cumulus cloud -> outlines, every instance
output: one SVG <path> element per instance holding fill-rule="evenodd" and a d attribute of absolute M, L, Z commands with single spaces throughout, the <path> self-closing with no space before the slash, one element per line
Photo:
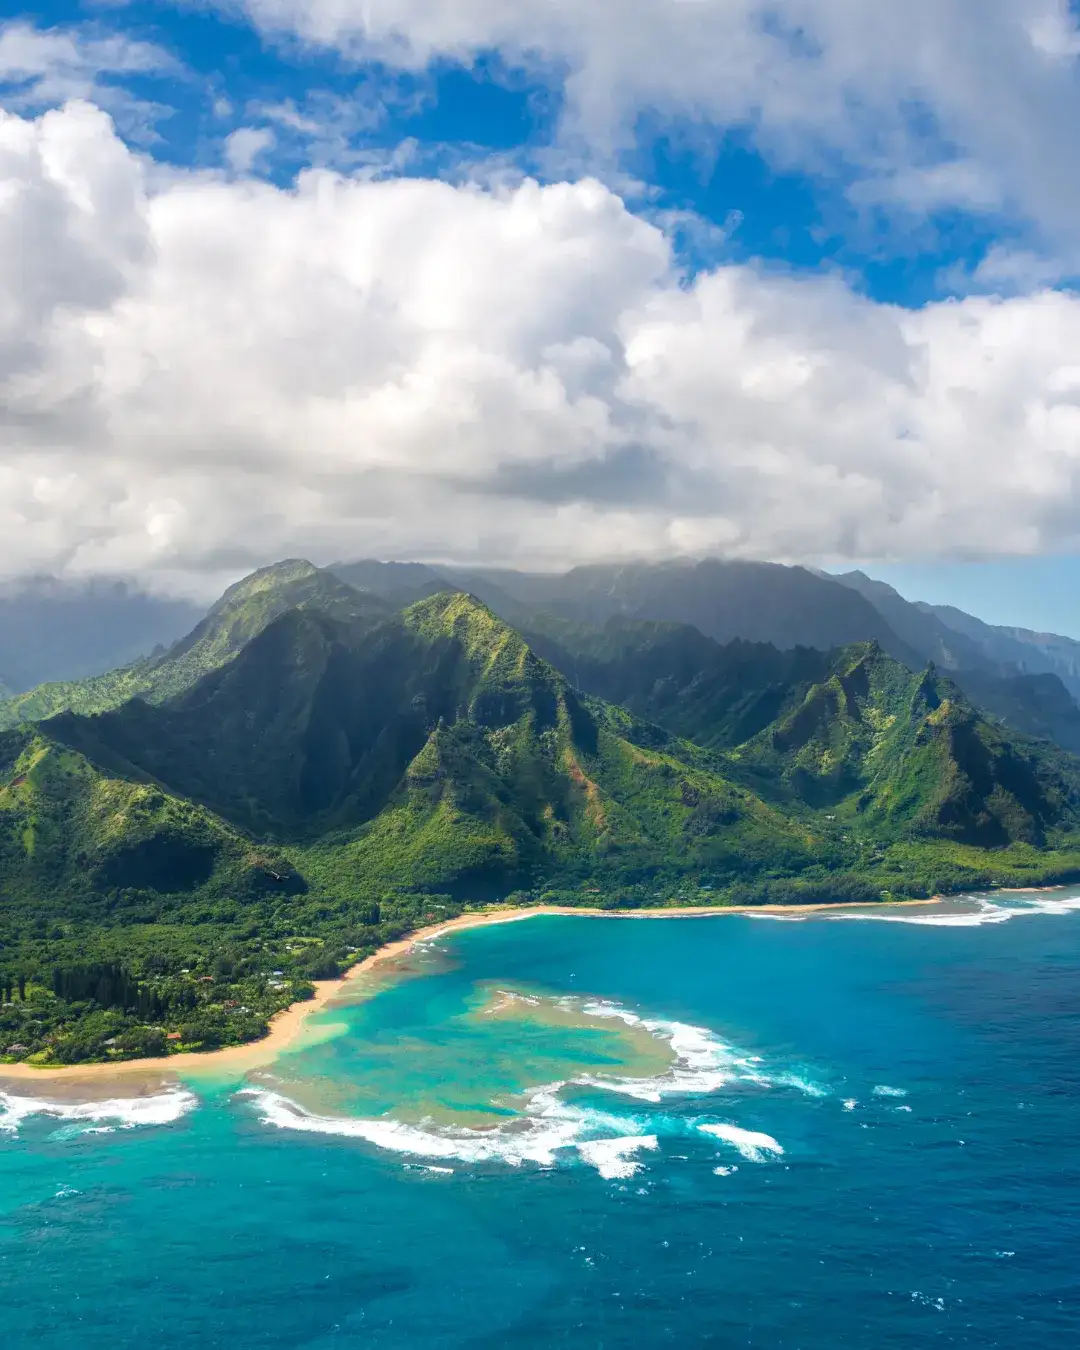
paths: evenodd
<path fill-rule="evenodd" d="M 1080 249 L 1080 153 L 1073 130 L 1080 118 L 1079 33 L 1067 0 L 920 0 L 870 5 L 864 0 L 483 0 L 218 0 L 223 7 L 241 7 L 267 33 L 287 33 L 354 58 L 418 71 L 437 59 L 469 63 L 494 50 L 508 65 L 535 69 L 563 85 L 566 98 L 564 135 L 588 145 L 615 147 L 631 138 L 641 116 L 686 119 L 719 131 L 733 126 L 750 130 L 773 161 L 802 168 L 843 162 L 856 181 L 877 184 L 877 200 L 896 202 L 905 190 L 909 209 L 1001 207 L 1046 236 L 1046 247 Z"/>
<path fill-rule="evenodd" d="M 716 550 L 739 556 L 810 560 L 1065 550 L 1080 545 L 1080 298 L 1053 290 L 1006 299 L 971 297 L 910 311 L 871 302 L 834 277 L 781 277 L 746 266 L 719 266 L 690 280 L 678 272 L 667 236 L 597 181 L 491 186 L 307 172 L 292 187 L 191 171 L 160 175 L 122 143 L 104 112 L 78 101 L 35 119 L 0 113 L 0 574 L 59 567 L 73 574 L 133 572 L 194 590 L 276 556 L 399 555 L 539 563 Z"/>

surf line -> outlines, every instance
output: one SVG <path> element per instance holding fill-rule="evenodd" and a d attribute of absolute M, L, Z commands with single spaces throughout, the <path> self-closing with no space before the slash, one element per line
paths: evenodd
<path fill-rule="evenodd" d="M 150 1075 L 181 1076 L 223 1073 L 229 1076 L 265 1066 L 301 1043 L 307 1020 L 328 1007 L 353 981 L 377 968 L 404 958 L 417 946 L 468 929 L 549 916 L 564 916 L 631 920 L 707 918 L 729 915 L 765 914 L 798 915 L 868 908 L 866 902 L 833 904 L 733 906 L 675 906 L 626 910 L 544 905 L 523 907 L 487 906 L 420 929 L 377 950 L 336 979 L 314 982 L 314 997 L 291 1005 L 271 1017 L 267 1034 L 259 1040 L 207 1052 L 182 1052 L 165 1056 L 104 1063 L 63 1066 L 0 1065 L 0 1082 L 65 1080 L 72 1081 Z M 895 909 L 938 903 L 950 897 L 939 897 L 889 902 L 874 908 Z"/>

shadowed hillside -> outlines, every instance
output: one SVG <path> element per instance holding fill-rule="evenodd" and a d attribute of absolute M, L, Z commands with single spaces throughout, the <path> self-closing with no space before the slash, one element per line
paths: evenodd
<path fill-rule="evenodd" d="M 204 674 L 229 662 L 277 617 L 293 609 L 311 609 L 352 622 L 375 621 L 391 612 L 390 606 L 376 597 L 361 594 L 332 575 L 303 560 L 290 560 L 260 570 L 229 588 L 188 636 L 175 643 L 167 652 L 129 667 L 80 681 L 47 684 L 0 704 L 0 729 L 43 719 L 65 710 L 88 713 L 106 710 L 135 697 L 158 703 L 188 688 Z"/>

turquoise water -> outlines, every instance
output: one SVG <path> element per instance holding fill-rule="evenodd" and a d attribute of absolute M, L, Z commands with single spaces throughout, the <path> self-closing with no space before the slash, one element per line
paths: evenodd
<path fill-rule="evenodd" d="M 854 918 L 630 920 L 547 917 L 462 933 L 421 950 L 404 968 L 313 1019 L 311 1043 L 243 1081 L 196 1080 L 110 1101 L 48 1103 L 0 1095 L 0 1332 L 41 1349 L 117 1347 L 553 1347 L 748 1346 L 830 1350 L 834 1347 L 1070 1347 L 1080 1343 L 1080 894 L 1052 892 Z"/>

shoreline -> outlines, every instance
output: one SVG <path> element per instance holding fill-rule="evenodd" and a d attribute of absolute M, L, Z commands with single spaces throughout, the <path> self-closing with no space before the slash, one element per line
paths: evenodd
<path fill-rule="evenodd" d="M 209 1074 L 217 1070 L 245 1071 L 269 1064 L 299 1040 L 310 1017 L 326 1009 L 347 986 L 361 976 L 409 954 L 415 946 L 459 931 L 546 916 L 562 916 L 640 920 L 674 918 L 699 918 L 766 913 L 797 916 L 805 914 L 877 907 L 888 909 L 938 904 L 958 897 L 940 896 L 874 904 L 863 902 L 742 906 L 683 906 L 628 910 L 539 905 L 511 909 L 495 907 L 466 913 L 416 931 L 377 950 L 335 980 L 316 981 L 313 998 L 293 1003 L 270 1018 L 268 1034 L 256 1041 L 206 1052 L 190 1051 L 168 1056 L 110 1062 L 52 1066 L 0 1063 L 0 1089 L 9 1084 L 83 1081 L 100 1084 L 106 1078 L 161 1076 L 161 1081 L 199 1071 Z M 1043 887 L 1008 888 L 1015 894 L 1064 889 L 1062 884 Z"/>

